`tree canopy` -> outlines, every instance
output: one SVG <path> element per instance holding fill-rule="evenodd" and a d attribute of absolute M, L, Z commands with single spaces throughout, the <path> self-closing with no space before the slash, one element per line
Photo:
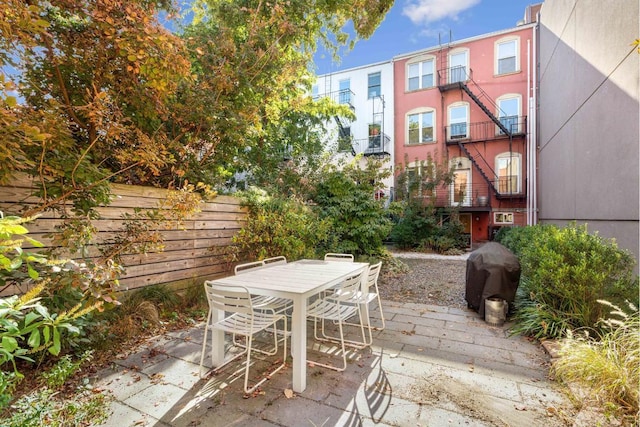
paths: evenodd
<path fill-rule="evenodd" d="M 255 179 L 272 181 L 284 156 L 308 159 L 322 150 L 317 127 L 338 111 L 331 103 L 314 103 L 308 95 L 312 74 L 309 67 L 318 42 L 336 48 L 372 34 L 392 4 L 390 0 L 326 1 L 315 2 L 214 0 L 193 2 L 194 20 L 175 33 L 168 31 L 157 18 L 160 11 L 177 14 L 169 0 L 7 0 L 0 5 L 0 120 L 3 145 L 0 149 L 0 183 L 16 170 L 38 177 L 44 210 L 64 200 L 73 200 L 78 212 L 87 213 L 94 205 L 107 202 L 109 181 L 162 186 L 178 186 L 185 180 L 222 184 L 237 170 L 256 170 Z M 352 38 L 343 28 L 351 20 L 356 33 Z"/>

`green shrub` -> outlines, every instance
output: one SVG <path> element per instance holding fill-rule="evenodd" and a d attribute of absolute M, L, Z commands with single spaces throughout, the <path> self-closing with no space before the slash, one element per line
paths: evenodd
<path fill-rule="evenodd" d="M 380 162 L 368 161 L 366 168 L 362 169 L 355 164 L 347 165 L 341 170 L 331 169 L 324 173 L 316 186 L 315 192 L 312 196 L 320 219 L 331 224 L 330 234 L 332 238 L 318 249 L 318 253 L 329 252 L 351 253 L 355 255 L 374 254 L 379 251 L 392 228 L 392 224 L 387 211 L 384 206 L 384 201 L 375 199 L 374 195 L 380 188 L 380 183 L 385 174 L 380 173 Z"/>
<path fill-rule="evenodd" d="M 417 248 L 420 244 L 436 234 L 438 227 L 438 220 L 436 216 L 435 211 L 431 206 L 421 206 L 411 203 L 404 204 L 404 210 L 395 225 L 394 225 L 390 234 L 391 239 L 400 249 L 410 249 Z"/>
<path fill-rule="evenodd" d="M 553 368 L 557 376 L 567 382 L 579 383 L 589 389 L 589 395 L 595 397 L 604 408 L 616 408 L 613 415 L 619 416 L 625 414 L 631 421 L 628 425 L 638 425 L 640 370 L 640 319 L 637 305 L 629 304 L 631 313 L 626 313 L 618 307 L 604 301 L 599 302 L 614 310 L 609 319 L 603 322 L 603 331 L 594 337 L 581 333 L 571 334 L 562 344 L 560 351 L 560 358 L 554 363 Z"/>
<path fill-rule="evenodd" d="M 619 249 L 615 242 L 604 239 L 595 234 L 588 234 L 586 226 L 573 225 L 562 228 L 550 225 L 510 229 L 500 240 L 519 255 L 522 273 L 520 299 L 516 303 L 515 332 L 542 338 L 562 337 L 567 328 L 598 328 L 597 323 L 606 314 L 596 301 L 603 299 L 618 303 L 628 300 L 638 301 L 638 280 L 633 274 L 634 260 L 628 252 Z"/>
<path fill-rule="evenodd" d="M 246 224 L 233 238 L 233 246 L 231 251 L 232 262 L 241 259 L 262 259 L 272 256 L 282 255 L 291 260 L 316 257 L 316 247 L 327 241 L 331 224 L 330 219 L 319 219 L 317 214 L 308 206 L 298 199 L 292 198 L 281 198 L 267 195 L 264 191 L 253 188 L 242 194 L 244 206 L 248 207 L 249 211 Z"/>

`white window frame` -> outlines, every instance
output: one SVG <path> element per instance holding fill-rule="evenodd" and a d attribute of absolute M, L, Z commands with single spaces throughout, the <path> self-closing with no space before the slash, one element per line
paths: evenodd
<path fill-rule="evenodd" d="M 419 108 L 421 109 L 410 110 L 406 115 L 405 121 L 406 125 L 405 138 L 405 145 L 410 145 L 415 146 L 417 145 L 437 143 L 436 128 L 436 109 L 432 108 Z M 432 120 L 432 136 L 431 140 L 423 141 L 423 125 L 422 127 L 423 119 L 422 114 L 431 114 Z M 419 141 L 415 143 L 410 142 L 410 117 L 418 114 L 419 132 Z"/>
<path fill-rule="evenodd" d="M 469 122 L 470 112 L 469 103 L 465 102 L 457 102 L 448 106 L 448 124 L 450 132 L 446 137 L 450 140 L 466 139 L 469 138 Z M 465 108 L 465 116 L 464 121 L 454 121 L 452 118 L 451 110 L 460 108 Z M 465 135 L 458 135 L 454 136 L 452 130 L 452 126 L 461 123 L 465 123 Z"/>
<path fill-rule="evenodd" d="M 368 73 L 367 76 L 367 99 L 374 99 L 372 98 L 378 97 L 382 95 L 382 72 L 380 71 L 375 71 L 377 72 Z M 371 96 L 371 88 L 376 86 L 374 86 L 370 85 L 370 80 L 371 76 L 378 74 L 379 84 L 377 85 L 378 89 L 378 94 L 374 96 Z"/>
<path fill-rule="evenodd" d="M 514 216 L 513 212 L 494 212 L 493 215 L 493 224 L 498 225 L 505 225 L 514 224 Z"/>
<path fill-rule="evenodd" d="M 419 57 L 406 64 L 406 91 L 413 91 L 435 87 L 436 83 L 436 76 L 435 72 L 436 68 L 436 60 L 435 56 Z M 418 78 L 418 88 L 410 88 L 410 80 L 413 78 Z M 425 63 L 431 63 L 431 74 L 425 74 Z M 429 75 L 431 75 L 431 86 L 424 85 L 424 78 Z M 417 66 L 418 74 L 413 77 L 410 75 L 411 68 Z"/>
<path fill-rule="evenodd" d="M 346 104 L 351 105 L 351 91 L 350 78 L 346 78 L 344 79 L 340 79 L 338 83 L 339 87 L 338 96 L 338 104 Z M 346 87 L 342 86 L 346 83 Z"/>
<path fill-rule="evenodd" d="M 511 114 L 507 116 L 501 107 L 501 103 L 503 102 L 515 100 L 517 101 L 517 109 L 515 119 L 506 120 L 503 123 L 507 128 L 515 133 L 521 133 L 520 125 L 521 126 L 520 120 L 522 109 L 522 98 L 520 94 L 506 94 L 501 96 L 496 99 L 496 103 L 497 109 L 496 116 L 502 123 L 501 119 L 514 116 Z M 511 127 L 510 129 L 508 125 L 514 121 L 515 120 L 516 126 L 515 128 Z M 496 134 L 504 134 L 500 129 L 496 127 Z"/>
<path fill-rule="evenodd" d="M 423 188 L 423 176 L 429 172 L 426 169 L 423 161 L 415 161 L 408 164 L 405 170 L 407 174 L 406 190 L 408 191 L 410 184 L 409 180 L 409 176 L 413 171 L 419 183 L 415 196 L 425 198 L 429 198 L 436 197 L 437 191 L 435 188 L 431 189 L 427 189 Z M 435 167 L 432 171 L 432 178 L 436 179 L 435 178 L 436 172 Z"/>
<path fill-rule="evenodd" d="M 494 72 L 496 76 L 501 75 L 506 75 L 520 72 L 520 38 L 517 36 L 511 36 L 503 38 L 496 41 L 494 45 L 494 59 L 495 57 L 494 66 Z M 508 44 L 509 43 L 514 43 L 515 64 L 515 68 L 516 69 L 502 72 L 500 70 L 500 60 L 502 59 L 511 58 L 506 56 L 500 57 L 500 46 Z"/>
<path fill-rule="evenodd" d="M 453 172 L 453 181 L 449 186 L 450 206 L 471 206 L 473 197 L 472 192 L 472 180 L 473 178 L 471 170 L 471 163 L 469 159 L 465 157 L 456 157 L 450 160 L 450 167 Z M 466 182 L 462 199 L 457 202 L 455 201 L 457 188 L 456 178 L 458 174 L 466 176 Z"/>
<path fill-rule="evenodd" d="M 448 64 L 447 73 L 448 83 L 452 83 L 461 82 L 467 81 L 469 74 L 469 67 L 470 69 L 469 60 L 469 48 L 459 48 L 451 51 L 448 56 Z M 453 73 L 451 65 L 453 61 L 452 62 L 452 57 L 462 54 L 466 55 L 465 56 L 464 73 L 464 79 L 460 80 L 458 74 L 462 72 L 454 70 L 459 66 L 454 67 Z M 456 77 L 455 79 L 452 77 Z"/>
<path fill-rule="evenodd" d="M 496 177 L 495 175 L 496 188 L 500 194 L 520 194 L 522 191 L 522 156 L 520 153 L 504 152 L 495 156 L 495 169 Z M 515 175 L 516 179 L 516 188 L 509 191 L 502 191 L 500 180 L 501 176 L 501 161 L 504 160 L 510 160 L 515 163 L 517 170 Z M 504 176 L 508 179 L 514 174 L 512 173 Z M 505 167 L 513 169 L 513 166 L 508 165 Z"/>

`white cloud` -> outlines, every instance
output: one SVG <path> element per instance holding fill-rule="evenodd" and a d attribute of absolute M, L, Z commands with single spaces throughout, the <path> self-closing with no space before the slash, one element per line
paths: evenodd
<path fill-rule="evenodd" d="M 411 0 L 403 9 L 402 13 L 410 19 L 415 25 L 426 24 L 438 21 L 445 18 L 457 19 L 457 15 L 465 10 L 474 6 L 480 2 L 480 0 Z"/>

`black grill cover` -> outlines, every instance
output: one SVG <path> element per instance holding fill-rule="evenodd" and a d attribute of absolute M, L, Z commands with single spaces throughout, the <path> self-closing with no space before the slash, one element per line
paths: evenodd
<path fill-rule="evenodd" d="M 470 254 L 467 260 L 466 269 L 466 292 L 465 297 L 469 308 L 476 310 L 484 318 L 485 300 L 491 297 L 501 298 L 510 303 L 514 301 L 519 281 L 521 270 L 518 258 L 504 246 L 496 242 L 488 242 Z"/>

